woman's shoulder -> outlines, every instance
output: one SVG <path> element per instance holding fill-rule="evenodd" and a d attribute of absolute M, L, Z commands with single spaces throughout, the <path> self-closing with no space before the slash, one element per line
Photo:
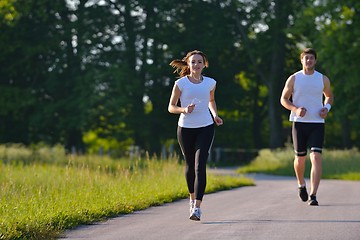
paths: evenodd
<path fill-rule="evenodd" d="M 216 84 L 216 80 L 213 78 L 205 76 L 203 76 L 203 81 L 209 83 L 213 85 Z"/>
<path fill-rule="evenodd" d="M 182 77 L 178 79 L 175 81 L 175 85 L 177 85 L 180 89 L 181 90 L 188 85 L 188 81 L 187 76 L 183 76 L 185 77 Z"/>
<path fill-rule="evenodd" d="M 203 79 L 206 80 L 213 81 L 217 81 L 213 78 L 208 76 L 204 76 L 203 74 Z"/>
<path fill-rule="evenodd" d="M 176 83 L 187 81 L 187 76 L 182 77 L 178 78 L 175 82 Z"/>
<path fill-rule="evenodd" d="M 186 76 L 184 77 L 178 78 L 175 82 L 175 84 L 179 86 L 180 85 L 182 85 L 186 83 Z"/>

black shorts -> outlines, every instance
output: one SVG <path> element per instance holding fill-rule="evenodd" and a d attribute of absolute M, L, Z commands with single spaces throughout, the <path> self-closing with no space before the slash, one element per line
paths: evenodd
<path fill-rule="evenodd" d="M 294 148 L 296 156 L 306 156 L 307 152 L 307 148 L 309 147 L 311 152 L 317 152 L 322 153 L 324 139 L 325 123 L 309 123 L 297 122 L 293 122 L 292 129 L 292 135 Z"/>

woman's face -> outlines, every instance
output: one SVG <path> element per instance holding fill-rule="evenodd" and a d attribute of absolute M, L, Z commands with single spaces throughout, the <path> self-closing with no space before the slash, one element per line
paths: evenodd
<path fill-rule="evenodd" d="M 197 74 L 201 73 L 203 69 L 205 66 L 204 60 L 202 56 L 198 54 L 193 54 L 195 55 L 190 56 L 188 60 L 188 63 L 190 70 L 191 73 L 197 73 Z"/>

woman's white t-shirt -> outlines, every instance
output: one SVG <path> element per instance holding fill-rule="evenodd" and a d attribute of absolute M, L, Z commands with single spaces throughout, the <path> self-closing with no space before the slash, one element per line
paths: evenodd
<path fill-rule="evenodd" d="M 209 109 L 210 91 L 213 90 L 216 85 L 216 81 L 211 78 L 203 76 L 203 81 L 199 83 L 195 84 L 191 82 L 187 76 L 185 76 L 175 81 L 175 83 L 181 91 L 180 99 L 181 107 L 186 107 L 192 103 L 196 105 L 192 113 L 181 113 L 178 122 L 179 127 L 191 128 L 195 128 L 204 127 L 213 124 L 213 119 Z"/>
<path fill-rule="evenodd" d="M 324 119 L 320 117 L 319 113 L 323 107 L 323 92 L 324 88 L 323 75 L 316 71 L 311 75 L 306 75 L 302 69 L 294 74 L 294 88 L 292 96 L 292 100 L 294 105 L 298 107 L 305 107 L 307 111 L 306 112 L 305 116 L 301 117 L 298 116 L 292 111 L 289 118 L 290 121 L 301 122 L 324 123 Z"/>

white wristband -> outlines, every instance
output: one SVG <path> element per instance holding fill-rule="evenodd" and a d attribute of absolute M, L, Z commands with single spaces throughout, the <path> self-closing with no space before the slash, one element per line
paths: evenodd
<path fill-rule="evenodd" d="M 328 103 L 324 105 L 324 108 L 327 108 L 328 112 L 329 112 L 331 108 L 331 104 Z"/>

